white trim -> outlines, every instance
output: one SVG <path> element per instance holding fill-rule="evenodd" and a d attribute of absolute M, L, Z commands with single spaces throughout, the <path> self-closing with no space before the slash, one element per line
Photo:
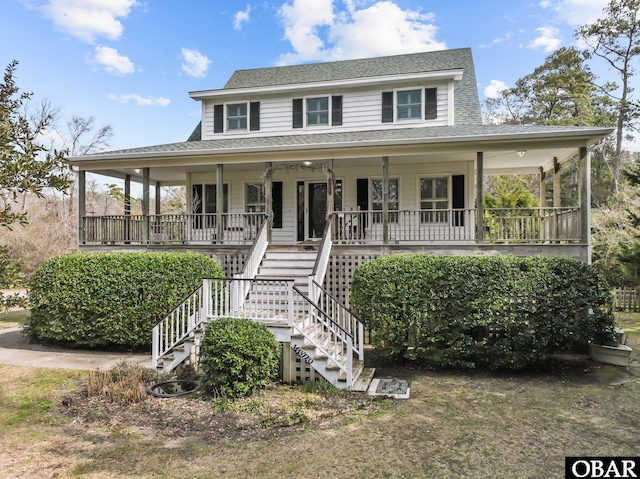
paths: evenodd
<path fill-rule="evenodd" d="M 235 88 L 198 91 L 189 92 L 190 97 L 195 100 L 209 100 L 235 96 L 240 97 L 249 95 L 256 96 L 271 93 L 283 93 L 292 91 L 299 92 L 308 92 L 350 87 L 356 88 L 365 85 L 380 84 L 381 88 L 389 84 L 413 81 L 427 80 L 431 81 L 442 80 L 458 81 L 462 79 L 464 69 L 452 69 L 439 71 L 392 75 L 377 76 L 373 77 L 326 81 L 257 87 Z"/>
<path fill-rule="evenodd" d="M 449 82 L 447 90 L 447 99 L 448 113 L 447 117 L 449 126 L 453 126 L 455 123 L 455 113 L 454 115 L 455 110 L 454 106 L 455 98 L 455 89 L 454 82 Z"/>

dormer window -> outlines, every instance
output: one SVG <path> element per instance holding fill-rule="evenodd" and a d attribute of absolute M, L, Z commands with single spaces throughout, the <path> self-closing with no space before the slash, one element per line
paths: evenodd
<path fill-rule="evenodd" d="M 428 88 L 424 89 L 403 90 L 384 92 L 382 94 L 382 123 L 388 123 L 399 122 L 409 120 L 428 120 L 437 118 L 437 88 Z"/>
<path fill-rule="evenodd" d="M 242 103 L 240 104 L 231 104 L 227 105 L 227 130 L 247 130 L 247 103 Z"/>

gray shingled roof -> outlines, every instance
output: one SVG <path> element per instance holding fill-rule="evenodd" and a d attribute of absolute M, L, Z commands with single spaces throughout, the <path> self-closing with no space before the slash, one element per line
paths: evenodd
<path fill-rule="evenodd" d="M 229 152 L 235 150 L 256 150 L 262 148 L 287 148 L 319 146 L 330 148 L 338 147 L 342 144 L 361 144 L 365 146 L 369 143 L 389 142 L 394 145 L 405 141 L 422 140 L 426 143 L 499 139 L 525 139 L 529 136 L 547 135 L 551 137 L 562 136 L 579 136 L 586 135 L 594 138 L 603 136 L 609 133 L 611 129 L 565 126 L 527 125 L 465 125 L 461 126 L 451 126 L 383 129 L 370 131 L 348 132 L 333 132 L 314 134 L 290 135 L 263 137 L 225 138 L 209 140 L 184 142 L 113 151 L 80 157 L 88 160 L 98 157 L 103 158 L 128 156 L 132 158 L 157 154 L 174 154 L 204 152 L 212 154 Z"/>
<path fill-rule="evenodd" d="M 464 69 L 462 81 L 456 84 L 455 97 L 455 117 L 457 125 L 470 125 L 482 123 L 472 52 L 470 48 L 457 49 L 342 61 L 244 70 L 237 70 L 231 77 L 223 89 L 250 88 L 339 80 L 359 79 L 378 76 Z"/>

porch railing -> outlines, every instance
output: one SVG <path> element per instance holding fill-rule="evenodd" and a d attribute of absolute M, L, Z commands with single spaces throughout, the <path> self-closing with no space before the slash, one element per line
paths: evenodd
<path fill-rule="evenodd" d="M 564 208 L 522 208 L 484 209 L 484 230 L 478 234 L 476 226 L 477 222 L 477 209 L 451 209 L 420 211 L 411 210 L 389 211 L 387 223 L 388 243 L 409 243 L 450 242 L 471 243 L 480 240 L 487 243 L 515 243 L 576 242 L 580 240 L 580 210 L 577 206 Z M 384 242 L 383 215 L 381 211 L 346 211 L 333 213 L 333 232 L 332 239 L 335 244 L 380 244 Z"/>
<path fill-rule="evenodd" d="M 265 219 L 264 213 L 224 213 L 222 217 L 222 238 L 218 238 L 217 214 L 164 214 L 148 216 L 149 231 L 145 232 L 145 218 L 141 215 L 125 215 L 87 216 L 83 217 L 84 239 L 84 244 L 140 244 L 144 243 L 177 244 L 253 244 Z"/>
<path fill-rule="evenodd" d="M 389 244 L 402 243 L 474 243 L 480 241 L 487 243 L 550 243 L 577 242 L 581 240 L 580 207 L 544 208 L 484 208 L 484 227 L 479 237 L 477 230 L 477 209 L 455 209 L 422 211 L 410 210 L 390 211 L 388 215 L 386 240 Z M 263 213 L 225 213 L 222 217 L 222 228 L 217 227 L 218 217 L 214 214 L 184 214 L 150 215 L 146 223 L 142 215 L 87 216 L 83 218 L 84 232 L 84 244 L 198 244 L 249 245 L 254 243 L 266 218 Z M 333 213 L 330 218 L 330 241 L 335 245 L 364 244 L 383 244 L 385 240 L 383 216 L 383 211 L 342 211 Z M 147 223 L 149 231 L 144 231 Z M 217 236 L 222 230 L 222 238 Z"/>

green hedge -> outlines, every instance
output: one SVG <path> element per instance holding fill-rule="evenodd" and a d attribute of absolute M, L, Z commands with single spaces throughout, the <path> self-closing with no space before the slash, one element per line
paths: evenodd
<path fill-rule="evenodd" d="M 614 317 L 605 310 L 611 300 L 609 287 L 593 267 L 569 258 L 547 257 L 516 258 L 512 256 L 474 257 L 432 256 L 420 254 L 386 256 L 366 263 L 355 272 L 352 284 L 351 299 L 352 308 L 369 330 L 372 344 L 389 356 L 396 357 L 409 355 L 437 366 L 495 369 L 519 369 L 541 364 L 553 353 L 573 345 L 576 340 L 602 340 L 611 336 Z"/>
<path fill-rule="evenodd" d="M 122 253 L 75 253 L 54 257 L 42 264 L 36 272 L 30 286 L 29 299 L 31 306 L 31 316 L 25 328 L 25 333 L 31 340 L 68 346 L 90 348 L 106 348 L 124 350 L 142 350 L 150 347 L 152 327 L 203 282 L 202 277 L 224 277 L 223 271 L 216 261 L 203 255 L 186 253 Z"/>
<path fill-rule="evenodd" d="M 269 384 L 277 374 L 280 354 L 280 346 L 275 337 L 265 325 L 246 319 L 222 318 L 208 324 L 201 346 L 200 369 L 203 376 L 202 384 L 207 392 L 232 398 L 248 396 Z"/>

